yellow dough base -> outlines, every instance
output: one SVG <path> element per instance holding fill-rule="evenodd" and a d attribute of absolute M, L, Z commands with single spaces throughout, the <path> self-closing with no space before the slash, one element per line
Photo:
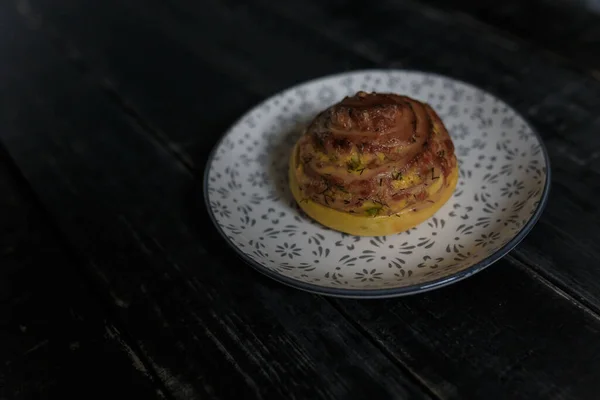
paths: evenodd
<path fill-rule="evenodd" d="M 439 200 L 427 208 L 413 212 L 411 211 L 389 216 L 365 216 L 343 212 L 303 198 L 295 175 L 296 156 L 295 149 L 289 159 L 289 186 L 296 201 L 306 214 L 323 225 L 334 230 L 357 236 L 384 236 L 399 233 L 410 229 L 422 223 L 434 215 L 452 196 L 458 180 L 458 167 L 454 168 L 449 177 L 449 185 L 443 191 Z"/>

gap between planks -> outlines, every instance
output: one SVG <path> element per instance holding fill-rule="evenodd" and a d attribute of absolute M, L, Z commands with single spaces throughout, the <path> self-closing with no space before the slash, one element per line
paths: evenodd
<path fill-rule="evenodd" d="M 503 45 L 499 42 L 504 42 L 510 45 L 515 45 L 534 46 L 541 50 L 543 55 L 557 64 L 587 75 L 596 80 L 600 81 L 600 70 L 591 66 L 582 66 L 572 59 L 557 52 L 540 45 L 536 45 L 521 36 L 515 35 L 506 30 L 485 22 L 474 16 L 463 11 L 442 11 L 443 12 L 452 15 L 469 26 L 483 31 L 487 30 L 491 40 L 498 39 L 498 44 Z M 423 5 L 423 7 L 434 8 L 433 6 Z M 413 0 L 408 1 L 414 4 Z"/>
<path fill-rule="evenodd" d="M 591 78 L 600 81 L 600 70 L 592 67 L 583 67 L 570 58 L 529 41 L 500 28 L 482 21 L 471 15 L 461 11 L 454 11 L 444 10 L 431 5 L 411 0 L 404 0 L 404 4 L 429 19 L 447 19 L 453 22 L 457 21 L 462 23 L 466 26 L 479 31 L 485 35 L 490 42 L 507 50 L 516 51 L 520 48 L 538 48 L 537 56 L 543 60 L 551 61 L 559 66 Z M 374 54 L 367 49 L 357 48 L 333 35 L 329 34 L 318 27 L 312 28 L 300 23 L 295 19 L 270 8 L 261 3 L 253 3 L 254 8 L 278 17 L 307 31 L 319 34 L 321 39 L 325 39 L 331 43 L 339 46 L 371 62 L 382 63 L 380 56 Z M 396 66 L 396 62 L 383 62 L 387 65 Z"/>
<path fill-rule="evenodd" d="M 117 339 L 125 350 L 134 367 L 143 367 L 150 382 L 156 385 L 157 394 L 166 400 L 176 400 L 160 377 L 153 361 L 146 356 L 132 336 L 130 336 L 127 330 L 118 330 L 118 326 L 125 326 L 122 320 L 114 309 L 107 305 L 115 302 L 110 294 L 100 290 L 99 284 L 87 274 L 80 269 L 71 268 L 72 272 L 78 275 L 92 292 L 94 298 L 99 299 L 99 307 L 106 313 L 107 319 L 104 327 L 107 333 L 114 335 L 113 339 Z M 69 251 L 69 257 L 82 264 L 89 266 L 90 262 L 75 248 L 69 242 L 61 230 L 57 228 L 57 223 L 41 202 L 23 175 L 17 164 L 3 144 L 0 142 L 0 158 L 5 159 L 9 170 L 18 188 L 23 195 L 30 198 L 32 206 L 38 209 L 43 219 L 49 226 L 50 231 L 54 233 L 59 245 Z M 48 343 L 48 339 L 28 350 L 25 354 L 33 351 Z M 110 320 L 115 321 L 119 325 L 111 324 Z"/>
<path fill-rule="evenodd" d="M 567 290 L 568 286 L 564 285 L 559 279 L 555 278 L 551 275 L 542 273 L 541 269 L 528 263 L 522 256 L 511 252 L 504 257 L 508 261 L 539 281 L 558 295 L 565 299 L 592 317 L 600 323 L 600 310 L 590 302 L 582 296 L 576 296 Z"/>
<path fill-rule="evenodd" d="M 364 326 L 357 321 L 342 307 L 338 303 L 339 300 L 335 298 L 327 296 L 323 296 L 340 315 L 356 330 L 364 337 L 368 339 L 379 351 L 395 365 L 407 373 L 407 375 L 414 377 L 414 381 L 428 394 L 433 398 L 441 400 L 444 396 L 441 396 L 428 386 L 426 381 L 421 379 L 418 373 L 411 370 L 407 364 L 403 363 L 401 358 L 397 357 L 368 331 Z"/>

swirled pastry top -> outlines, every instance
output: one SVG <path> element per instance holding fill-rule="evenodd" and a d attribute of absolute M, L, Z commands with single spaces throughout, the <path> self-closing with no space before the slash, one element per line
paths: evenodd
<path fill-rule="evenodd" d="M 341 211 L 371 215 L 391 215 L 424 208 L 436 202 L 442 189 L 448 186 L 448 178 L 452 170 L 457 167 L 453 143 L 439 116 L 429 105 L 408 97 L 394 94 L 359 92 L 355 95 L 346 98 L 317 115 L 295 147 L 296 157 L 295 175 L 304 198 Z"/>

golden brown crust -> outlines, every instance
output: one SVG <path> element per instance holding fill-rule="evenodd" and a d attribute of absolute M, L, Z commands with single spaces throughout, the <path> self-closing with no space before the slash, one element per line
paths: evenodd
<path fill-rule="evenodd" d="M 392 215 L 407 209 L 425 207 L 436 200 L 436 196 L 447 184 L 447 179 L 456 164 L 453 143 L 440 118 L 429 105 L 408 97 L 394 94 L 358 92 L 355 96 L 348 97 L 320 113 L 312 122 L 296 147 L 298 164 L 296 172 L 300 189 L 306 198 L 334 209 L 351 213 L 366 213 L 370 215 Z"/>

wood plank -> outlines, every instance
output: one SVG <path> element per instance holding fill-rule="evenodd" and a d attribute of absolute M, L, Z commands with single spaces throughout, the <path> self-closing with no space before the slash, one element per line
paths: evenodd
<path fill-rule="evenodd" d="M 440 12 L 422 11 L 410 3 L 383 2 L 360 13 L 361 7 L 322 2 L 305 2 L 297 6 L 259 0 L 260 10 L 233 2 L 181 2 L 175 3 L 147 2 L 107 3 L 105 8 L 89 9 L 71 0 L 64 0 L 72 13 L 57 13 L 53 2 L 38 0 L 37 4 L 47 20 L 53 21 L 68 38 L 77 38 L 81 54 L 99 66 L 97 73 L 111 81 L 128 104 L 163 136 L 168 146 L 174 148 L 191 166 L 204 159 L 219 134 L 240 114 L 262 98 L 298 81 L 341 70 L 376 66 L 382 58 L 386 64 L 426 69 L 464 79 L 498 94 L 525 115 L 544 137 L 551 157 L 554 177 L 552 195 L 540 224 L 513 253 L 569 292 L 600 309 L 600 272 L 595 267 L 600 251 L 600 232 L 595 228 L 600 221 L 600 208 L 588 199 L 600 190 L 600 177 L 587 166 L 600 152 L 600 137 L 594 134 L 600 123 L 594 111 L 600 109 L 600 83 L 589 77 L 553 64 L 539 52 L 491 33 L 485 34 Z M 190 101 L 190 94 L 201 89 L 218 96 L 206 106 L 207 119 L 202 124 L 204 135 L 191 134 L 189 127 L 198 126 L 198 100 Z M 114 33 L 129 26 L 131 20 L 136 20 L 136 30 L 120 39 L 119 46 L 112 46 Z M 155 84 L 148 86 L 139 74 L 147 60 Z M 281 54 L 272 50 L 260 57 L 250 57 L 263 49 L 293 48 L 296 52 Z M 88 30 L 85 21 L 96 16 L 104 22 L 94 31 Z M 132 67 L 141 58 L 136 49 L 147 48 L 146 39 L 153 43 L 153 48 Z M 368 21 L 378 20 L 377 29 L 368 29 Z M 416 45 L 414 37 L 422 38 L 426 45 Z M 481 54 L 476 63 L 471 62 L 471 54 Z M 226 58 L 218 57 L 222 49 L 228 49 Z M 574 246 L 582 250 L 573 255 L 570 249 Z M 581 268 L 569 268 L 573 261 Z M 205 35 L 210 26 L 212 35 Z M 129 51 L 132 57 L 122 57 Z"/>
<path fill-rule="evenodd" d="M 351 325 L 325 299 L 283 287 L 259 276 L 242 264 L 219 240 L 206 214 L 193 215 L 204 208 L 192 194 L 197 187 L 192 175 L 159 144 L 148 140 L 148 136 L 84 76 L 80 74 L 47 45 L 43 32 L 26 30 L 11 17 L 11 9 L 1 7 L 2 35 L 20 37 L 18 42 L 2 42 L 0 51 L 6 56 L 5 71 L 11 78 L 0 81 L 3 107 L 0 111 L 0 137 L 43 202 L 59 223 L 71 242 L 88 258 L 88 268 L 111 294 L 115 308 L 127 325 L 127 329 L 175 398 L 304 398 L 335 399 L 364 398 L 369 395 L 386 398 L 431 398 L 424 388 Z"/>
<path fill-rule="evenodd" d="M 203 131 L 218 132 L 224 129 L 245 110 L 259 100 L 263 92 L 273 93 L 284 88 L 281 82 L 302 81 L 312 77 L 339 71 L 339 64 L 331 62 L 337 57 L 336 51 L 325 45 L 311 49 L 311 63 L 303 63 L 304 67 L 300 73 L 284 66 L 274 67 L 271 60 L 258 61 L 254 51 L 264 43 L 269 47 L 277 45 L 279 57 L 290 64 L 301 56 L 302 30 L 296 30 L 279 38 L 272 30 L 257 29 L 244 37 L 251 45 L 238 39 L 245 34 L 236 33 L 237 18 L 232 18 L 227 8 L 205 7 L 200 21 L 183 11 L 178 11 L 175 3 L 153 0 L 146 3 L 118 4 L 112 3 L 91 8 L 75 0 L 63 0 L 60 13 L 52 1 L 36 0 L 23 16 L 29 20 L 44 19 L 46 32 L 56 32 L 57 41 L 69 43 L 71 59 L 87 71 L 98 73 L 105 86 L 114 88 L 118 101 L 132 106 L 161 133 L 168 127 L 168 141 L 176 151 L 189 145 L 205 147 L 213 145 L 215 137 L 197 134 L 190 142 L 189 127 L 197 125 L 196 118 L 199 113 L 214 116 L 202 125 Z M 347 68 L 371 65 L 356 55 L 346 62 Z M 99 19 L 104 23 L 95 30 L 87 30 L 85 21 L 91 18 Z M 212 35 L 214 21 L 219 21 L 218 33 L 226 33 L 225 37 Z M 222 102 L 228 103 L 227 114 L 223 113 Z M 167 12 L 172 18 L 156 18 Z M 131 21 L 136 21 L 136 30 L 131 30 Z M 193 164 L 194 157 L 185 161 Z M 178 75 L 172 75 L 175 67 Z M 212 101 L 205 101 L 208 95 Z"/>
<path fill-rule="evenodd" d="M 12 176 L 8 171 L 6 164 L 7 160 L 1 157 L 0 158 L 0 254 L 2 279 L 0 279 L 0 304 L 16 297 L 27 288 L 12 284 L 12 276 L 20 273 L 22 262 L 18 261 L 14 256 L 16 252 L 15 248 L 19 238 L 27 234 L 27 213 L 25 207 L 21 204 L 21 196 L 13 182 Z"/>
<path fill-rule="evenodd" d="M 600 45 L 600 39 L 598 27 L 600 23 L 600 3 L 596 0 L 587 1 L 549 0 L 538 0 L 531 2 L 524 2 L 517 0 L 505 1 L 500 4 L 495 4 L 470 0 L 455 0 L 451 2 L 440 0 L 426 0 L 425 3 L 450 11 L 462 14 L 462 19 L 467 23 L 480 26 L 484 24 L 517 37 L 525 41 L 534 43 L 555 53 L 559 57 L 567 58 L 572 62 L 595 70 L 600 72 L 600 53 L 598 49 Z"/>
<path fill-rule="evenodd" d="M 597 390 L 595 373 L 598 360 L 597 341 L 597 317 L 578 308 L 537 277 L 532 277 L 525 267 L 505 260 L 484 273 L 460 284 L 431 294 L 405 299 L 371 303 L 347 301 L 335 302 L 350 320 L 358 321 L 357 326 L 376 338 L 378 344 L 426 383 L 442 398 L 478 398 L 483 394 L 490 398 L 537 398 L 540 393 L 556 393 L 556 398 L 589 398 Z M 190 27 L 180 31 L 182 25 L 172 22 L 172 30 L 166 30 L 167 22 L 163 27 L 171 39 L 170 45 L 186 48 L 189 39 L 198 37 Z M 254 18 L 236 16 L 231 23 L 241 29 L 240 38 L 252 37 L 252 29 L 267 29 L 263 23 L 257 24 Z M 134 105 L 145 111 L 145 104 L 134 85 L 127 87 L 126 98 L 135 98 Z M 101 46 L 87 47 L 83 38 L 83 50 L 102 58 Z M 189 63 L 197 63 L 202 51 L 192 48 L 189 52 Z M 249 71 L 256 71 L 256 65 L 275 65 L 273 59 L 261 59 L 249 67 Z M 256 85 L 286 86 L 287 82 L 274 78 Z M 171 134 L 169 117 L 157 116 L 153 121 L 164 117 L 162 131 L 167 135 Z M 134 19 L 141 28 L 151 24 L 141 17 L 149 15 L 141 11 Z M 132 18 L 127 9 L 111 8 L 113 12 L 102 15 L 122 15 Z M 311 40 L 303 49 L 302 58 L 311 59 Z M 331 58 L 331 65 L 323 68 L 335 68 L 347 59 Z M 190 126 L 202 125 L 202 117 L 195 115 Z M 117 65 L 107 70 L 124 79 Z M 178 132 L 173 134 L 177 141 L 186 141 L 185 134 Z M 288 62 L 301 70 L 298 56 Z M 177 93 L 172 91 L 169 98 L 179 105 Z M 191 82 L 197 82 L 199 78 L 192 75 L 185 75 Z M 83 32 L 69 31 L 74 36 L 82 39 Z M 156 13 L 162 17 L 152 23 L 163 21 L 169 15 Z M 280 36 L 293 29 L 271 32 Z M 210 244 L 220 250 L 226 250 L 215 241 Z M 560 322 L 564 320 L 568 321 L 566 334 Z M 136 47 L 135 41 L 131 41 L 120 45 Z M 183 14 L 197 16 L 192 11 L 184 9 Z M 221 132 L 206 131 L 206 135 L 216 135 Z M 277 285 L 269 285 L 270 290 L 279 290 Z M 172 73 L 176 75 L 177 65 L 172 65 Z M 247 280 L 259 279 L 248 274 Z M 214 21 L 215 26 L 223 26 L 220 21 Z M 263 32 L 260 37 L 267 38 L 271 36 Z M 162 48 L 156 47 L 156 53 L 160 54 Z M 547 333 L 558 332 L 555 337 Z M 227 108 L 226 101 L 220 107 Z M 561 369 L 568 364 L 570 369 Z"/>
<path fill-rule="evenodd" d="M 14 176 L 17 171 L 9 166 L 6 152 L 0 151 L 0 340 L 0 399 L 64 398 L 70 396 L 89 399 L 108 399 L 120 395 L 134 398 L 163 399 L 162 391 L 136 353 L 98 301 L 90 292 L 90 287 L 75 268 L 76 260 L 57 239 L 55 232 L 28 192 Z M 102 373 L 95 372 L 99 367 Z"/>
<path fill-rule="evenodd" d="M 464 399 L 595 399 L 600 388 L 598 383 L 600 359 L 599 316 L 572 304 L 561 292 L 532 276 L 527 267 L 511 262 L 502 262 L 487 271 L 462 282 L 454 287 L 404 299 L 379 302 L 336 301 L 346 314 L 357 320 L 362 328 L 404 361 L 409 369 L 418 372 L 420 377 L 449 398 Z"/>

